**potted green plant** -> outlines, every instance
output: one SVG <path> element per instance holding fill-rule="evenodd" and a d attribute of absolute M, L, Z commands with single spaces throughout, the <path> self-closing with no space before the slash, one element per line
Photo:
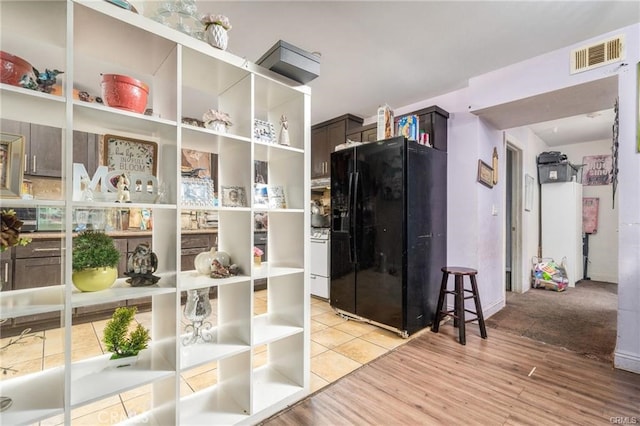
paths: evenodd
<path fill-rule="evenodd" d="M 108 321 L 103 332 L 103 341 L 106 346 L 106 350 L 112 353 L 110 360 L 113 366 L 120 367 L 133 364 L 141 350 L 146 349 L 151 338 L 147 329 L 140 324 L 133 328 L 131 324 L 137 311 L 136 306 L 130 307 L 121 307 L 116 309 L 113 314 L 111 320 Z"/>
<path fill-rule="evenodd" d="M 117 277 L 117 271 L 116 267 L 120 259 L 120 253 L 115 246 L 112 238 L 103 232 L 93 231 L 82 231 L 73 238 L 72 261 L 72 270 L 73 268 L 72 280 L 75 286 L 80 290 L 85 292 L 102 290 L 112 286 Z"/>

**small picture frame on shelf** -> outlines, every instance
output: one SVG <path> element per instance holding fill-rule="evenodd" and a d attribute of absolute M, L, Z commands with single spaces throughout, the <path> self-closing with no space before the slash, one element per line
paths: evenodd
<path fill-rule="evenodd" d="M 241 186 L 222 186 L 222 207 L 246 207 L 246 195 L 245 188 Z"/>
<path fill-rule="evenodd" d="M 214 186 L 213 181 L 209 179 L 191 178 L 182 178 L 181 187 L 181 201 L 183 206 L 202 207 L 210 207 L 214 206 L 215 202 Z"/>
<path fill-rule="evenodd" d="M 0 139 L 0 196 L 3 198 L 20 198 L 22 191 L 24 173 L 23 164 L 25 141 L 24 136 L 5 133 L 1 133 Z"/>
<path fill-rule="evenodd" d="M 183 177 L 204 178 L 212 178 L 211 174 L 212 164 L 212 153 L 183 148 L 181 151 L 181 174 Z"/>
<path fill-rule="evenodd" d="M 478 166 L 477 181 L 482 184 L 489 188 L 493 188 L 493 168 L 488 165 L 488 164 L 483 162 L 482 160 L 478 160 Z"/>
<path fill-rule="evenodd" d="M 268 193 L 269 207 L 273 209 L 282 209 L 287 208 L 286 199 L 283 185 L 268 185 Z"/>
<path fill-rule="evenodd" d="M 268 185 L 259 183 L 255 183 L 254 186 L 254 206 L 259 207 L 269 207 Z"/>
<path fill-rule="evenodd" d="M 260 142 L 269 143 L 276 143 L 276 134 L 274 125 L 270 122 L 257 119 L 254 119 L 254 139 Z"/>
<path fill-rule="evenodd" d="M 102 147 L 101 152 L 103 156 L 100 163 L 106 165 L 110 171 L 116 170 L 128 173 L 146 173 L 157 177 L 157 158 L 158 146 L 155 142 L 133 139 L 115 135 L 105 134 L 101 142 Z"/>

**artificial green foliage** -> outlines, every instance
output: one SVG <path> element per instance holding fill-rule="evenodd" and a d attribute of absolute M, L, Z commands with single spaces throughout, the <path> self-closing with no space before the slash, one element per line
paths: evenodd
<path fill-rule="evenodd" d="M 96 231 L 84 231 L 73 237 L 73 245 L 72 268 L 74 272 L 92 268 L 97 268 L 116 267 L 120 259 L 120 253 L 114 245 L 113 239 L 105 233 Z"/>
<path fill-rule="evenodd" d="M 138 352 L 148 347 L 148 343 L 151 338 L 147 329 L 139 324 L 129 333 L 131 321 L 132 322 L 137 311 L 137 307 L 120 307 L 115 310 L 111 320 L 108 321 L 103 332 L 103 342 L 105 343 L 107 351 L 112 352 L 111 359 L 117 359 L 137 355 Z"/>

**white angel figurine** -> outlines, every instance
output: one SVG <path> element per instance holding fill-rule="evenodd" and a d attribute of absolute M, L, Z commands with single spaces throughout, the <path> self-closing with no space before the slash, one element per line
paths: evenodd
<path fill-rule="evenodd" d="M 280 122 L 281 125 L 279 137 L 279 144 L 289 146 L 290 144 L 289 134 L 288 129 L 288 123 L 286 115 L 283 114 L 281 117 Z"/>

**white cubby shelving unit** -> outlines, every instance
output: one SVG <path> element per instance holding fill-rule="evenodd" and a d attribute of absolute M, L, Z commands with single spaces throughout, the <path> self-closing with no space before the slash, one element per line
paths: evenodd
<path fill-rule="evenodd" d="M 0 318 L 11 319 L 52 312 L 61 317 L 59 337 L 65 359 L 30 374 L 0 380 L 0 395 L 12 397 L 13 405 L 0 414 L 0 424 L 30 424 L 45 420 L 72 425 L 72 411 L 146 385 L 151 393 L 149 409 L 119 420 L 123 424 L 254 424 L 309 394 L 309 286 L 308 261 L 310 132 L 310 89 L 149 19 L 100 0 L 5 1 L 0 2 L 0 49 L 28 60 L 38 69 L 60 69 L 61 96 L 0 84 L 0 118 L 62 129 L 62 197 L 58 200 L 0 199 L 4 207 L 58 207 L 64 210 L 64 224 L 60 240 L 61 263 L 59 284 L 29 289 L 4 288 L 0 295 Z M 159 260 L 157 286 L 132 287 L 120 278 L 111 289 L 93 293 L 80 293 L 71 283 L 71 255 L 75 209 L 118 209 L 122 204 L 104 201 L 83 202 L 73 198 L 73 131 L 116 135 L 158 143 L 157 179 L 167 190 L 162 202 L 127 205 L 153 211 L 152 247 Z M 75 339 L 74 310 L 104 303 L 125 303 L 143 297 L 151 299 L 151 342 L 134 366 L 121 369 L 104 368 L 109 354 L 82 358 L 81 339 Z M 224 279 L 214 279 L 180 267 L 182 211 L 209 210 L 218 214 L 217 249 L 228 253 L 241 270 L 240 275 Z M 218 195 L 224 185 L 245 187 L 247 207 L 187 206 L 181 204 L 181 151 L 184 147 L 218 155 L 218 176 L 214 184 Z M 270 183 L 284 187 L 287 208 L 269 209 L 268 260 L 258 267 L 253 262 L 253 214 L 262 210 L 253 207 L 254 161 L 267 161 Z M 148 105 L 153 115 L 139 114 L 75 99 L 74 88 L 100 97 L 101 73 L 124 74 L 144 81 L 150 88 Z M 212 321 L 212 342 L 185 345 L 181 299 L 187 290 L 217 286 L 217 314 Z M 253 139 L 254 119 L 269 121 L 277 125 L 284 113 L 288 118 L 291 146 L 259 142 Z M 218 366 L 215 384 L 185 396 L 180 387 L 181 375 L 212 362 Z M 229 113 L 234 124 L 224 134 L 182 123 L 182 117 L 199 118 L 210 107 Z M 254 314 L 254 280 L 267 278 L 267 311 Z M 256 363 L 257 352 L 266 350 L 266 362 Z"/>

